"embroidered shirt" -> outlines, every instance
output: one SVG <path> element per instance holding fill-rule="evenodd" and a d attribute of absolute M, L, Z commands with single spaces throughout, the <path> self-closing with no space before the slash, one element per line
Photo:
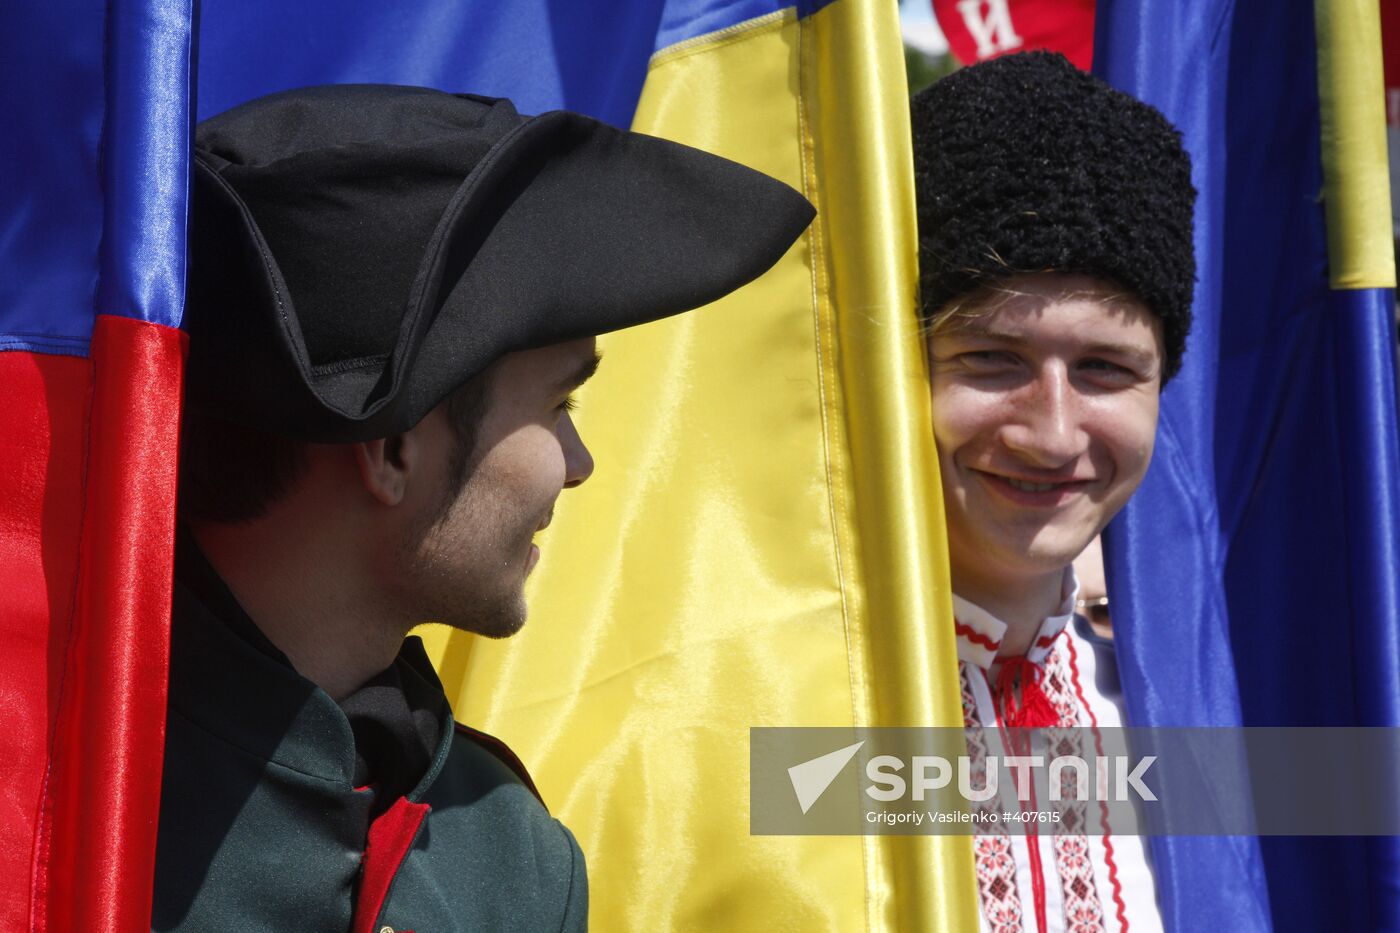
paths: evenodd
<path fill-rule="evenodd" d="M 1063 821 L 1060 830 L 1024 835 L 999 828 L 974 838 L 982 930 L 991 933 L 1061 933 L 1094 933 L 1114 931 L 1153 933 L 1163 930 L 1145 845 L 1142 837 L 1114 835 L 1105 811 L 1096 802 L 1055 802 Z M 1094 650 L 1097 639 L 1085 623 L 1072 615 L 1078 586 L 1071 570 L 1067 570 L 1060 610 L 1043 621 L 1025 659 L 1036 671 L 1022 667 L 1014 687 L 995 657 L 1009 626 L 983 609 L 955 595 L 953 599 L 965 724 L 993 727 L 969 744 L 974 770 L 999 740 L 997 728 L 1024 698 L 1024 679 L 1031 675 L 1052 709 L 1043 711 L 1059 727 L 1113 728 L 1125 724 L 1111 650 Z M 1003 788 L 1003 794 L 984 806 L 1006 809 L 1018 807 L 1014 788 Z M 1083 834 L 1065 833 L 1063 827 L 1084 826 Z"/>

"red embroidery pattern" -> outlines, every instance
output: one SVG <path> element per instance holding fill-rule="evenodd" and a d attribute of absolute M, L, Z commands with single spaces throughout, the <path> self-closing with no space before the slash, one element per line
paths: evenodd
<path fill-rule="evenodd" d="M 1062 830 L 1053 839 L 1055 862 L 1060 881 L 1066 929 L 1070 933 L 1103 933 L 1105 926 L 1104 912 L 1097 890 L 1088 841 L 1083 833 L 1087 826 L 1087 803 L 1078 800 L 1078 775 L 1070 768 L 1060 772 L 1060 800 L 1053 804 L 1060 813 Z M 1055 648 L 1045 658 L 1043 690 L 1060 717 L 1059 728 L 1048 730 L 1051 757 L 1075 756 L 1089 760 L 1076 729 L 1081 720 L 1080 704 L 1073 688 L 1073 680 L 1061 651 Z"/>
<path fill-rule="evenodd" d="M 1088 828 L 1087 804 L 1077 800 L 1077 775 L 1071 768 L 1061 772 L 1061 799 L 1053 804 L 1060 813 L 1061 823 L 1052 843 L 1063 903 L 1066 930 L 1070 933 L 1104 933 L 1106 927 L 1104 912 L 1095 881 L 1093 860 L 1085 833 Z M 1022 929 L 1022 909 L 1015 881 L 1016 867 L 1008 836 L 998 823 L 996 828 L 975 839 L 976 874 L 983 914 L 994 933 L 1019 933 Z M 1053 756 L 1075 756 L 1092 759 L 1081 746 L 1078 728 L 1085 714 L 1085 702 L 1076 694 L 1073 676 L 1060 649 L 1054 646 L 1044 660 L 1041 688 L 1059 717 L 1058 728 L 1047 730 Z M 969 751 L 973 786 L 980 786 L 985 779 L 986 744 L 979 729 L 969 728 Z M 981 726 L 966 662 L 959 663 L 965 725 L 971 727 Z M 979 805 L 979 809 L 993 809 L 991 801 Z"/>
<path fill-rule="evenodd" d="M 1111 828 L 1108 821 L 1108 810 L 1106 802 L 1100 801 L 1100 807 L 1105 855 L 1109 878 L 1113 891 L 1113 899 L 1116 909 L 1116 914 L 1122 933 L 1127 933 L 1128 927 L 1125 903 L 1115 861 L 1111 838 Z M 1096 718 L 1086 699 L 1079 679 L 1077 657 L 1072 643 L 1068 643 L 1068 661 L 1071 681 L 1076 695 L 1081 702 L 1093 733 L 1096 749 L 1101 759 L 1103 750 L 1101 735 L 1098 730 Z"/>
<path fill-rule="evenodd" d="M 974 825 L 995 827 L 978 831 L 990 834 L 977 836 L 974 841 L 975 868 L 982 911 L 993 933 L 1022 933 L 1022 910 L 1016 883 L 1016 866 L 1008 835 L 999 823 Z M 985 786 L 987 750 L 969 677 L 968 664 L 960 662 L 961 695 L 968 738 L 971 784 L 975 787 Z M 977 804 L 978 812 L 993 812 L 998 808 L 994 799 Z"/>

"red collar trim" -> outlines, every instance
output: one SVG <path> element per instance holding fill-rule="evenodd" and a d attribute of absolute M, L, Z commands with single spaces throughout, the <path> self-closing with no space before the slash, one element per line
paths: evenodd
<path fill-rule="evenodd" d="M 963 637 L 974 644 L 993 652 L 998 651 L 1001 644 L 1000 640 L 995 640 L 960 621 L 955 619 L 955 634 Z"/>

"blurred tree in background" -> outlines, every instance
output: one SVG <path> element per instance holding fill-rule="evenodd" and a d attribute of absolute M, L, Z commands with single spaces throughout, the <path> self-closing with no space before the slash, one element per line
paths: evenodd
<path fill-rule="evenodd" d="M 909 90 L 911 96 L 934 82 L 958 69 L 961 65 L 952 54 L 930 55 L 906 43 L 904 53 Z"/>

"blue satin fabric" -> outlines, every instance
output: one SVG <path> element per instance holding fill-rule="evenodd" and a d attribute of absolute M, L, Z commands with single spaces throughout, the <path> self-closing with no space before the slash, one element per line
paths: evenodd
<path fill-rule="evenodd" d="M 201 119 L 257 96 L 287 88 L 320 83 L 382 82 L 420 85 L 510 98 L 523 113 L 562 108 L 583 112 L 622 127 L 629 127 L 653 51 L 795 5 L 791 0 L 619 0 L 600 5 L 560 0 L 511 0 L 507 3 L 426 0 L 408 7 L 367 0 L 309 0 L 291 5 L 258 0 L 204 4 L 200 32 L 199 111 Z M 801 0 L 796 5 L 804 16 L 832 0 Z"/>
<path fill-rule="evenodd" d="M 180 324 L 184 293 L 186 172 L 189 131 L 191 0 L 133 0 L 104 4 L 91 0 L 61 0 L 47 4 L 13 3 L 0 6 L 0 79 L 7 85 L 0 138 L 0 334 L 0 348 L 85 356 L 95 314 L 116 314 L 173 326 Z"/>
<path fill-rule="evenodd" d="M 662 4 L 656 0 L 618 0 L 601 8 L 592 4 L 538 0 L 463 3 L 459 0 L 428 0 L 407 6 L 370 0 L 312 0 L 291 4 L 261 0 L 204 4 L 200 32 L 199 112 L 202 119 L 251 98 L 288 88 L 312 84 L 374 82 L 420 85 L 511 98 L 523 113 L 562 108 L 584 112 L 624 128 L 631 122 L 662 17 Z"/>
<path fill-rule="evenodd" d="M 93 323 L 93 304 L 103 212 L 98 153 L 103 119 L 104 4 L 90 0 L 57 0 L 51 3 L 6 3 L 0 6 L 0 81 L 6 89 L 0 108 L 0 266 L 0 348 L 85 355 Z"/>
<path fill-rule="evenodd" d="M 1400 475 L 1391 291 L 1333 291 L 1328 287 L 1313 4 L 1304 0 L 1100 0 L 1094 67 L 1112 83 L 1160 107 L 1184 133 L 1198 186 L 1196 319 L 1182 373 L 1165 392 L 1157 453 L 1144 485 L 1107 534 L 1106 555 L 1128 712 L 1137 725 L 1400 725 Z M 1400 930 L 1400 855 L 1392 839 L 1153 839 L 1163 909 L 1173 930 Z"/>
<path fill-rule="evenodd" d="M 194 11 L 195 0 L 122 0 L 108 4 L 106 113 L 102 151 L 102 170 L 105 218 L 94 312 L 129 316 L 171 327 L 179 327 L 184 309 L 189 148 L 192 130 Z"/>

